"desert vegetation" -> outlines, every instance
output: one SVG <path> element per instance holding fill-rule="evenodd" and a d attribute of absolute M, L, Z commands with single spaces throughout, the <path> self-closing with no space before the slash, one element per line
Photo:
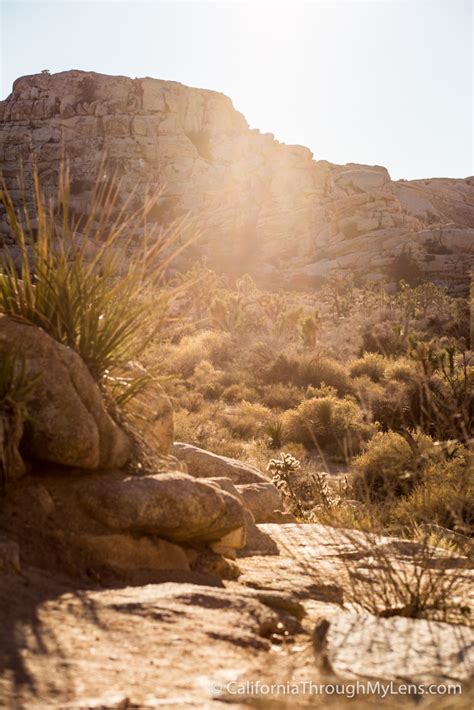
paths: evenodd
<path fill-rule="evenodd" d="M 472 441 L 474 418 L 474 363 L 469 348 L 468 303 L 462 299 L 451 298 L 444 289 L 429 282 L 413 287 L 402 281 L 396 289 L 335 279 L 317 293 L 265 292 L 247 275 L 232 285 L 204 266 L 193 268 L 192 279 L 195 285 L 175 306 L 182 326 L 145 353 L 150 363 L 159 358 L 176 411 L 177 438 L 224 455 L 238 457 L 266 469 L 268 462 L 288 453 L 299 465 L 292 471 L 288 503 L 301 519 L 320 520 L 330 524 L 380 529 L 402 536 L 419 536 L 423 526 L 436 525 L 469 537 L 474 520 Z"/>
<path fill-rule="evenodd" d="M 112 415 L 132 430 L 140 444 L 137 459 L 148 447 L 136 423 L 146 418 L 146 387 L 160 383 L 171 397 L 175 410 L 176 438 L 220 454 L 238 458 L 266 469 L 283 492 L 288 506 L 300 519 L 416 537 L 431 525 L 454 532 L 449 541 L 469 539 L 474 521 L 472 442 L 474 418 L 474 363 L 469 346 L 469 309 L 466 300 L 451 298 L 444 289 L 429 282 L 410 287 L 403 279 L 392 289 L 348 277 L 332 276 L 318 292 L 263 291 L 249 274 L 232 281 L 197 262 L 187 271 L 173 268 L 176 258 L 189 244 L 183 222 L 148 234 L 147 217 L 156 202 L 156 194 L 132 214 L 118 199 L 118 183 L 97 179 L 88 216 L 78 218 L 70 207 L 70 182 L 67 168 L 63 168 L 55 201 L 47 200 L 33 171 L 33 199 L 18 210 L 5 188 L 1 199 L 18 244 L 19 258 L 15 261 L 7 253 L 0 282 L 0 312 L 23 322 L 39 326 L 56 340 L 75 349 L 101 387 Z M 27 391 L 18 367 L 7 361 L 2 366 L 2 428 L 15 427 L 15 412 L 21 411 L 21 393 Z M 145 237 L 140 248 L 131 240 L 131 225 L 142 219 Z M 3 444 L 3 471 L 8 465 L 8 448 Z"/>
<path fill-rule="evenodd" d="M 185 221 L 149 233 L 147 218 L 157 195 L 127 218 L 113 182 L 96 182 L 91 208 L 84 219 L 70 209 L 70 180 L 65 169 L 54 201 L 44 195 L 34 174 L 34 191 L 19 210 L 5 188 L 0 194 L 17 242 L 17 255 L 6 253 L 0 277 L 0 315 L 5 316 L 0 367 L 0 477 L 5 525 L 15 534 L 24 506 L 8 508 L 8 497 L 31 463 L 23 454 L 24 432 L 36 428 L 36 455 L 45 467 L 58 462 L 67 476 L 44 476 L 60 505 L 35 481 L 33 491 L 42 490 L 44 510 L 32 514 L 51 516 L 46 541 L 56 550 L 75 521 L 78 503 L 106 531 L 99 535 L 80 535 L 81 555 L 119 579 L 154 579 L 157 554 L 155 544 L 171 547 L 164 569 L 237 579 L 236 550 L 225 543 L 237 533 L 236 549 L 243 551 L 242 535 L 257 536 L 257 551 L 248 546 L 242 557 L 264 554 L 280 554 L 295 586 L 287 599 L 267 593 L 279 616 L 258 626 L 258 641 L 266 650 L 307 632 L 298 624 L 306 612 L 291 594 L 306 594 L 305 584 L 322 596 L 322 602 L 364 619 L 440 621 L 464 627 L 472 623 L 469 605 L 463 600 L 470 578 L 474 516 L 472 441 L 474 414 L 474 364 L 469 344 L 468 304 L 430 282 L 411 286 L 403 281 L 391 289 L 338 276 L 314 292 L 266 291 L 248 274 L 233 280 L 189 259 L 189 231 Z M 54 367 L 65 370 L 67 383 L 57 392 L 42 361 L 37 378 L 31 376 L 37 352 L 29 339 L 25 359 L 4 343 L 17 326 L 35 332 L 39 351 L 47 338 Z M 106 454 L 91 457 L 76 432 L 76 410 L 64 428 L 63 398 L 94 410 L 92 449 L 99 420 Z M 288 537 L 276 541 L 254 522 L 291 523 Z M 195 459 L 179 459 L 180 445 L 173 445 L 173 417 L 167 397 L 174 403 L 174 437 L 208 451 L 190 450 Z M 321 565 L 327 543 L 336 551 L 328 568 Z M 93 476 L 69 476 L 70 466 L 94 470 Z M 137 243 L 132 223 L 141 220 L 143 239 Z M 313 662 L 324 665 L 324 655 L 315 644 Z M 228 608 L 228 599 L 209 601 L 213 608 Z M 242 645 L 240 616 L 234 642 L 238 648 Z M 215 466 L 212 483 L 199 478 Z M 265 574 L 278 575 L 257 556 Z M 117 520 L 130 534 L 115 535 Z M 314 558 L 304 557 L 307 535 Z M 45 411 L 48 429 L 37 427 Z M 288 604 L 297 616 L 281 615 Z M 223 517 L 212 527 L 220 505 Z M 85 389 L 77 398 L 78 381 Z M 27 510 L 29 538 L 31 511 Z"/>

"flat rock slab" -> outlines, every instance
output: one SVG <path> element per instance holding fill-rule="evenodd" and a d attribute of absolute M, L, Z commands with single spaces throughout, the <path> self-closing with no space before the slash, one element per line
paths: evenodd
<path fill-rule="evenodd" d="M 261 601 L 243 588 L 242 593 L 217 587 L 169 583 L 102 591 L 83 590 L 73 592 L 62 589 L 59 584 L 43 575 L 30 577 L 31 584 L 16 582 L 0 586 L 0 617 L 2 633 L 0 639 L 0 707 L 45 710 L 53 708 L 127 707 L 154 708 L 163 704 L 178 707 L 215 707 L 213 684 L 222 684 L 253 673 L 260 664 L 269 662 L 281 649 L 273 643 L 273 637 L 285 638 L 301 631 L 299 623 L 293 615 L 301 611 L 279 598 Z"/>
<path fill-rule="evenodd" d="M 343 613 L 333 617 L 322 645 L 322 654 L 333 673 L 342 678 L 353 679 L 367 678 L 418 684 L 443 683 L 447 684 L 469 682 L 474 674 L 474 631 L 468 627 L 420 619 L 413 619 L 401 617 L 379 618 L 366 614 Z"/>
<path fill-rule="evenodd" d="M 390 682 L 439 683 L 461 682 L 466 687 L 462 699 L 466 704 L 473 661 L 473 632 L 464 626 L 403 617 L 381 618 L 359 610 L 345 600 L 350 570 L 369 563 L 375 547 L 390 550 L 394 560 L 403 561 L 412 543 L 337 531 L 320 525 L 266 525 L 259 528 L 276 541 L 281 554 L 238 559 L 243 571 L 241 579 L 211 586 L 212 581 L 170 582 L 112 589 L 72 588 L 70 582 L 26 566 L 22 574 L 0 574 L 0 707 L 42 710 L 73 708 L 154 708 L 162 706 L 185 708 L 218 708 L 223 701 L 237 708 L 314 707 L 314 697 L 279 698 L 274 706 L 267 697 L 252 698 L 226 694 L 226 684 L 258 681 L 275 684 L 288 682 L 341 683 L 379 679 Z M 337 708 L 354 707 L 353 701 L 338 698 Z M 400 706 L 384 700 L 384 707 Z M 447 553 L 439 550 L 438 561 Z"/>

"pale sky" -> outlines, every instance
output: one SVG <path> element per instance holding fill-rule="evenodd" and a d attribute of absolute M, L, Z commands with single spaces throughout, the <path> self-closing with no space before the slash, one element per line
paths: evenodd
<path fill-rule="evenodd" d="M 474 173 L 473 140 L 473 2 L 469 0 L 316 0 L 311 2 L 256 0 L 249 2 L 218 0 L 211 2 L 117 0 L 93 1 L 62 0 L 50 1 L 0 0 L 0 98 L 6 98 L 16 77 L 48 69 L 52 72 L 79 69 L 134 77 L 151 76 L 224 92 L 245 116 L 251 126 L 273 134 L 281 142 L 307 145 L 317 158 L 339 163 L 355 162 L 386 165 L 393 178 L 465 177 Z"/>

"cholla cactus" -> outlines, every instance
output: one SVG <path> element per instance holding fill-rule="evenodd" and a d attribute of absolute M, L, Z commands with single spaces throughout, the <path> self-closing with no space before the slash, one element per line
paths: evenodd
<path fill-rule="evenodd" d="M 276 475 L 283 477 L 287 477 L 287 476 L 300 468 L 300 462 L 291 454 L 282 452 L 279 459 L 271 459 L 266 469 Z"/>
<path fill-rule="evenodd" d="M 272 481 L 274 484 L 288 501 L 292 510 L 298 517 L 302 517 L 303 511 L 301 504 L 298 497 L 293 489 L 291 482 L 292 475 L 300 468 L 300 461 L 290 454 L 282 452 L 279 459 L 271 459 L 267 467 L 268 471 L 273 472 Z"/>

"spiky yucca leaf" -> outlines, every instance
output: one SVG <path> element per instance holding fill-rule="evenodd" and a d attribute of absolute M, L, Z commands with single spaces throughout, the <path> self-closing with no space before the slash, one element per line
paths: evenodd
<path fill-rule="evenodd" d="M 81 224 L 70 209 L 69 172 L 63 164 L 60 177 L 57 200 L 48 202 L 41 190 L 37 171 L 33 168 L 33 205 L 28 204 L 24 180 L 20 177 L 20 191 L 23 196 L 23 204 L 19 209 L 14 203 L 4 183 L 0 184 L 0 200 L 4 206 L 19 249 L 19 268 L 7 252 L 0 273 L 0 312 L 40 327 L 58 341 L 69 346 L 79 354 L 99 383 L 106 373 L 110 381 L 116 367 L 138 356 L 163 325 L 172 291 L 165 282 L 169 264 L 195 239 L 183 239 L 183 234 L 190 231 L 190 223 L 185 219 L 153 234 L 148 234 L 146 217 L 160 195 L 156 193 L 147 197 L 139 210 L 130 210 L 133 194 L 119 207 L 119 181 L 97 179 L 86 221 Z M 143 237 L 140 245 L 133 243 L 132 229 L 142 221 Z"/>

